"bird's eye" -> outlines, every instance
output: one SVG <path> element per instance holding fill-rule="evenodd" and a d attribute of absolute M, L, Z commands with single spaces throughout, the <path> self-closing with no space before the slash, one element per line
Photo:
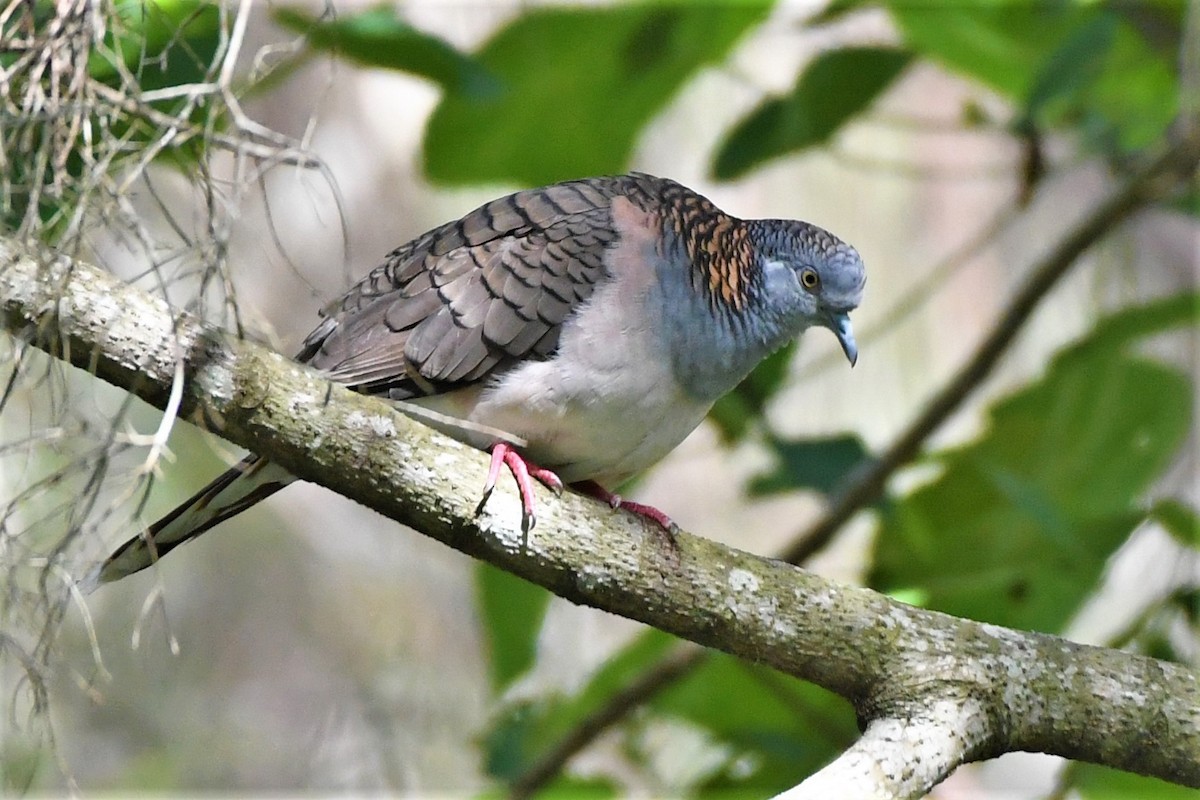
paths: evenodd
<path fill-rule="evenodd" d="M 810 291 L 814 291 L 818 289 L 820 285 L 820 278 L 817 272 L 811 268 L 804 268 L 800 274 L 800 280 L 803 287 Z"/>

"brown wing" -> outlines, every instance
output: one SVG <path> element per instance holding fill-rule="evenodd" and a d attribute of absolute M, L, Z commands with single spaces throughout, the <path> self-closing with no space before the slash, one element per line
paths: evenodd
<path fill-rule="evenodd" d="M 605 276 L 604 250 L 616 237 L 609 209 L 613 196 L 634 193 L 644 203 L 658 179 L 637 175 L 567 182 L 502 197 L 395 250 L 383 263 L 324 312 L 327 318 L 309 335 L 298 358 L 326 372 L 330 378 L 366 391 L 401 399 L 448 390 L 481 379 L 524 358 L 546 358 L 555 352 L 563 322 Z"/>

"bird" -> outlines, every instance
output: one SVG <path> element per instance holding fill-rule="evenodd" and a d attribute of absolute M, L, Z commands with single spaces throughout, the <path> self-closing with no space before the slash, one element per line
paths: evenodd
<path fill-rule="evenodd" d="M 858 354 L 849 315 L 862 302 L 865 266 L 856 249 L 815 224 L 787 219 L 737 219 L 678 181 L 637 172 L 568 181 L 502 196 L 393 250 L 376 268 L 321 312 L 321 322 L 305 339 L 296 359 L 342 385 L 392 401 L 399 409 L 492 456 L 480 509 L 506 466 L 518 485 L 526 533 L 536 522 L 533 480 L 561 493 L 565 485 L 646 518 L 666 531 L 675 529 L 670 517 L 656 508 L 624 500 L 612 490 L 660 460 L 700 424 L 716 400 L 736 386 L 762 359 L 812 326 L 832 330 L 852 367 Z M 142 571 L 170 551 L 297 480 L 268 459 L 252 454 L 112 553 L 92 574 L 93 586 Z"/>

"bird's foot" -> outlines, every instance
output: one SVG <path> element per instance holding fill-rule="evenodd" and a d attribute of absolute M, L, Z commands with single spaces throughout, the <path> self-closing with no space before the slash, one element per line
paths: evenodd
<path fill-rule="evenodd" d="M 614 509 L 624 509 L 636 515 L 649 520 L 661 528 L 665 533 L 670 544 L 675 545 L 675 534 L 679 529 L 670 517 L 660 510 L 650 505 L 624 500 L 621 496 L 606 489 L 594 481 L 589 480 L 571 484 L 574 488 L 582 493 L 607 503 Z"/>
<path fill-rule="evenodd" d="M 528 461 L 510 445 L 504 442 L 497 442 L 491 449 L 491 462 L 482 497 L 477 507 L 476 513 L 480 513 L 495 487 L 502 465 L 507 466 L 516 481 L 522 504 L 522 530 L 527 533 L 536 525 L 535 500 L 532 480 L 536 479 L 557 495 L 561 495 L 563 488 L 563 481 L 554 472 L 536 465 Z"/>

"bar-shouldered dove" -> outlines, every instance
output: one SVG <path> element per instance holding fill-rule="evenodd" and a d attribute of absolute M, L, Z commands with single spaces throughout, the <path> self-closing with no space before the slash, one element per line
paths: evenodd
<path fill-rule="evenodd" d="M 813 325 L 833 330 L 852 365 L 858 355 L 848 315 L 863 298 L 864 266 L 856 250 L 815 225 L 793 220 L 741 220 L 725 214 L 704 197 L 671 180 L 635 173 L 565 182 L 501 197 L 402 246 L 323 312 L 323 320 L 305 341 L 296 359 L 359 391 L 392 399 L 404 410 L 454 437 L 493 454 L 485 501 L 502 466 L 509 467 L 521 493 L 526 531 L 535 521 L 531 477 L 557 490 L 565 483 L 672 528 L 671 520 L 655 508 L 622 501 L 610 490 L 663 458 L 701 422 L 715 401 L 738 384 L 760 360 Z M 286 470 L 253 454 L 109 556 L 92 578 L 104 583 L 137 572 L 179 545 L 251 506 L 295 479 Z"/>

